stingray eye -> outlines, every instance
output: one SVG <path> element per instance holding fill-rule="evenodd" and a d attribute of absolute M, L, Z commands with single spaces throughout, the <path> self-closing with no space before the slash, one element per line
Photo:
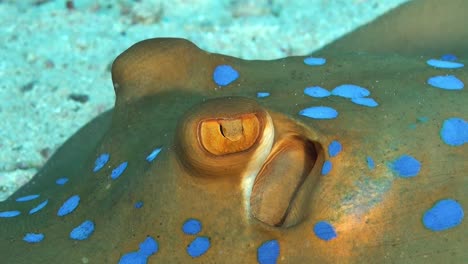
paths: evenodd
<path fill-rule="evenodd" d="M 186 115 L 180 121 L 175 142 L 177 146 L 178 160 L 188 170 L 189 174 L 198 177 L 214 177 L 218 178 L 236 176 L 240 180 L 241 175 L 248 165 L 265 159 L 271 149 L 274 137 L 273 122 L 268 112 L 252 100 L 239 97 L 228 97 L 226 98 L 218 98 L 209 100 L 187 111 Z"/>
<path fill-rule="evenodd" d="M 205 150 L 214 155 L 224 155 L 243 151 L 252 147 L 258 138 L 260 130 L 260 123 L 255 114 L 247 114 L 228 119 L 213 119 L 205 120 L 200 123 L 199 136 L 200 141 Z"/>

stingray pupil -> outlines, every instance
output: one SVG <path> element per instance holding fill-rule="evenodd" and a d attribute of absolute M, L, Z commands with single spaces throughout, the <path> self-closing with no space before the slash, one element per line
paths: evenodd
<path fill-rule="evenodd" d="M 223 128 L 221 124 L 219 126 L 220 132 L 224 138 L 225 137 L 226 137 L 223 131 Z"/>
<path fill-rule="evenodd" d="M 242 121 L 238 120 L 241 122 L 240 127 L 240 128 L 234 126 L 234 128 L 231 123 L 229 123 L 225 126 L 224 127 L 222 121 L 217 123 L 219 124 L 219 129 L 222 136 L 230 141 L 238 141 L 242 135 L 245 135 L 244 131 L 244 127 Z M 235 122 L 235 120 L 228 119 L 231 121 Z M 240 134 L 237 130 L 240 129 Z"/>

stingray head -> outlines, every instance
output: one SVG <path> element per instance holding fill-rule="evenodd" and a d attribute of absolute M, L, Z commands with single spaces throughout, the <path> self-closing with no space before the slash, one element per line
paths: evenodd
<path fill-rule="evenodd" d="M 200 178 L 200 184 L 210 182 L 206 191 L 218 191 L 220 185 L 230 183 L 229 188 L 238 189 L 243 194 L 241 203 L 245 206 L 245 218 L 253 217 L 270 226 L 288 227 L 299 223 L 307 213 L 305 206 L 309 201 L 310 195 L 318 181 L 324 153 L 318 139 L 318 134 L 281 114 L 269 111 L 259 105 L 256 101 L 240 97 L 226 97 L 209 100 L 189 110 L 179 124 L 176 139 L 178 159 L 190 177 Z"/>

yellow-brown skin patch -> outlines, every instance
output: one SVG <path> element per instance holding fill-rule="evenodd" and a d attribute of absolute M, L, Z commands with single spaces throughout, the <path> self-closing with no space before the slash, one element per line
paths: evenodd
<path fill-rule="evenodd" d="M 432 88 L 425 84 L 427 78 L 442 72 L 424 65 L 426 59 L 419 56 L 378 55 L 326 52 L 328 63 L 320 68 L 304 65 L 302 56 L 272 61 L 247 61 L 202 51 L 186 40 L 172 39 L 154 39 L 138 43 L 118 57 L 113 66 L 113 79 L 117 95 L 116 109 L 95 119 L 67 142 L 33 180 L 0 206 L 0 211 L 18 209 L 24 214 L 13 219 L 1 219 L 0 239 L 0 255 L 4 263 L 80 263 L 84 257 L 92 263 L 117 263 L 122 255 L 138 249 L 138 245 L 149 234 L 159 242 L 159 252 L 149 258 L 149 263 L 256 263 L 256 249 L 266 240 L 277 239 L 282 247 L 278 263 L 461 263 L 467 259 L 467 220 L 451 230 L 435 232 L 425 229 L 421 221 L 422 214 L 438 200 L 446 198 L 457 199 L 465 208 L 468 203 L 467 146 L 451 147 L 443 143 L 439 136 L 440 125 L 446 118 L 466 115 L 467 90 L 452 92 Z M 260 222 L 249 211 L 243 179 L 246 175 L 245 167 L 238 164 L 245 161 L 251 171 L 268 158 L 253 151 L 258 143 L 242 145 L 236 162 L 225 158 L 202 169 L 196 164 L 189 170 L 181 155 L 194 155 L 183 150 L 185 143 L 197 145 L 197 126 L 192 137 L 185 137 L 181 129 L 191 109 L 197 109 L 195 120 L 218 120 L 231 112 L 235 118 L 270 116 L 275 131 L 272 148 L 279 142 L 278 150 L 291 147 L 300 151 L 293 155 L 300 156 L 303 142 L 310 142 L 316 149 L 316 160 L 310 171 L 295 198 L 297 203 L 289 213 L 293 217 L 290 228 L 274 226 L 280 216 L 266 214 L 271 223 Z M 304 87 L 317 84 L 329 89 L 344 83 L 353 83 L 368 88 L 380 107 L 372 109 L 356 105 L 342 98 L 314 99 L 303 94 Z M 194 237 L 183 234 L 181 227 L 186 218 L 198 218 L 203 224 L 201 235 L 211 237 L 211 247 L 203 257 L 192 259 L 184 250 Z M 409 154 L 421 161 L 422 167 L 419 175 L 411 179 L 398 178 L 387 168 L 387 163 L 402 154 Z M 339 113 L 338 119 L 318 121 L 298 116 L 300 110 L 313 105 L 333 106 Z M 240 78 L 227 87 L 220 88 L 212 81 L 212 72 L 218 64 L 229 64 L 239 72 Z M 76 242 L 68 238 L 70 230 L 86 219 L 94 220 L 97 229 L 88 240 Z M 342 153 L 332 159 L 334 169 L 326 176 L 320 176 L 320 166 L 327 157 L 326 148 L 331 141 L 338 139 L 344 147 Z M 16 197 L 39 192 L 42 199 L 49 199 L 49 205 L 36 215 L 29 216 L 25 213 L 36 204 L 13 202 Z M 313 224 L 323 220 L 333 223 L 338 237 L 330 241 L 319 240 L 312 232 Z M 57 217 L 56 213 L 62 202 L 73 194 L 79 194 L 82 199 L 76 211 L 62 218 Z M 387 183 L 387 188 L 371 190 L 378 199 L 373 204 L 358 183 L 363 178 Z M 261 89 L 269 91 L 271 96 L 254 104 L 242 103 L 227 109 L 230 100 L 255 100 L 255 93 Z M 96 157 L 105 151 L 111 154 L 110 162 L 98 173 L 91 173 Z M 47 237 L 38 245 L 30 245 L 21 240 L 26 232 L 43 232 Z M 124 161 L 130 162 L 126 171 L 115 182 L 109 178 L 112 169 Z M 158 145 L 164 149 L 153 163 L 147 163 L 144 158 Z M 215 106 L 221 111 L 204 111 L 211 98 L 221 98 Z M 376 170 L 369 171 L 364 161 L 368 154 L 376 161 Z M 412 129 L 407 128 L 421 116 L 427 116 L 431 120 Z M 69 184 L 61 187 L 55 185 L 55 179 L 63 176 L 71 178 Z M 453 71 L 466 84 L 468 80 L 467 69 Z M 144 207 L 137 210 L 133 206 L 138 199 L 144 201 Z M 304 160 L 314 160 L 315 154 L 303 154 Z M 266 153 L 272 157 L 281 157 L 281 153 Z M 217 173 L 212 172 L 213 164 L 217 165 Z"/>

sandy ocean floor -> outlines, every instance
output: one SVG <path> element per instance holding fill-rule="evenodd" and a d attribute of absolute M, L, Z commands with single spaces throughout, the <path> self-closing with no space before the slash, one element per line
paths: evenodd
<path fill-rule="evenodd" d="M 34 175 L 61 144 L 84 124 L 100 113 L 112 107 L 115 99 L 110 76 L 110 65 L 116 56 L 135 42 L 148 38 L 159 37 L 181 37 L 189 39 L 205 50 L 250 59 L 272 59 L 287 56 L 308 54 L 361 25 L 372 20 L 407 0 L 256 0 L 173 0 L 169 1 L 143 0 L 94 1 L 36 0 L 0 0 L 0 121 L 0 201 L 5 199 Z"/>

